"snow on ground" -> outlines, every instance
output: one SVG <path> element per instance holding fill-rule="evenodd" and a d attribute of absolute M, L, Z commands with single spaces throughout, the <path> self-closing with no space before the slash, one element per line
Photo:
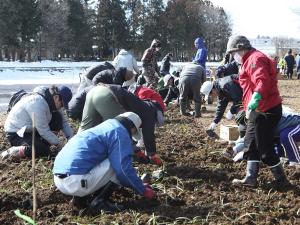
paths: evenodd
<path fill-rule="evenodd" d="M 84 73 L 88 67 L 97 65 L 102 62 L 61 62 L 45 60 L 46 61 L 25 63 L 17 62 L 6 62 L 0 61 L 0 112 L 4 111 L 10 98 L 11 94 L 19 90 L 23 89 L 27 91 L 31 91 L 34 86 L 40 85 L 63 84 L 68 85 L 75 93 L 77 85 L 80 81 L 80 74 Z M 186 62 L 172 62 L 171 72 L 180 68 L 187 64 Z M 207 68 L 216 67 L 219 63 L 213 63 L 207 62 Z M 142 63 L 138 61 L 138 66 L 141 67 Z"/>

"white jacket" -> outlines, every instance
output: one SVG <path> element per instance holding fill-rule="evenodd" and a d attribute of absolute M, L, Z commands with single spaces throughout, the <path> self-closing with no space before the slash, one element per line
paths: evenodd
<path fill-rule="evenodd" d="M 48 105 L 46 101 L 42 96 L 37 94 L 32 94 L 34 95 L 29 95 L 24 97 L 18 102 L 14 106 L 8 115 L 4 125 L 4 130 L 7 134 L 7 132 L 14 132 L 14 133 L 18 132 L 21 128 L 26 127 L 26 131 L 31 132 L 32 130 L 32 123 L 33 113 L 34 111 L 35 124 L 37 131 L 40 135 L 43 138 L 52 145 L 56 145 L 59 144 L 59 139 L 50 129 L 49 124 L 51 120 L 52 116 Z"/>
<path fill-rule="evenodd" d="M 67 139 L 71 138 L 74 134 L 74 133 L 68 121 L 68 120 L 65 115 L 63 109 L 61 109 L 58 111 L 61 115 L 62 119 L 62 130 L 64 134 Z M 45 95 L 45 91 L 50 87 L 42 86 L 38 86 L 33 89 L 33 92 L 38 93 L 42 95 Z M 52 116 L 51 117 L 52 119 Z"/>
<path fill-rule="evenodd" d="M 137 73 L 139 73 L 139 68 L 138 68 L 136 59 L 127 51 L 123 49 L 119 51 L 119 53 L 115 58 L 112 64 L 113 64 L 116 69 L 120 68 L 121 67 L 125 67 L 129 70 L 134 71 Z"/>

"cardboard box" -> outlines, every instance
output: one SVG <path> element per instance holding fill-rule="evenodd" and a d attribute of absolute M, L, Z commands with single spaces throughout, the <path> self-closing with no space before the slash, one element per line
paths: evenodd
<path fill-rule="evenodd" d="M 237 125 L 225 125 L 221 124 L 220 129 L 220 138 L 228 141 L 233 141 L 237 140 L 239 136 L 238 127 Z"/>

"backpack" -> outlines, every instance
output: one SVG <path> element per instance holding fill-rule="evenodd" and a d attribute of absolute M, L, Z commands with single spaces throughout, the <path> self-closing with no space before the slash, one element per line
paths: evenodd
<path fill-rule="evenodd" d="M 19 91 L 13 94 L 10 99 L 8 105 L 7 113 L 10 112 L 13 107 L 21 98 L 27 94 L 27 92 L 26 91 L 22 89 L 22 90 Z"/>

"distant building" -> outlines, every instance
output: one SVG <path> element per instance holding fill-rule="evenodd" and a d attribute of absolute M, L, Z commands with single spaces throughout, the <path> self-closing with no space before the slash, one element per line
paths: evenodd
<path fill-rule="evenodd" d="M 274 56 L 277 55 L 280 57 L 284 56 L 287 53 L 288 49 L 292 49 L 294 53 L 299 53 L 300 51 L 300 39 L 287 38 L 281 37 L 272 38 L 268 37 L 260 37 L 260 36 L 254 39 L 250 39 L 250 41 L 253 47 L 257 49 L 270 56 Z"/>

